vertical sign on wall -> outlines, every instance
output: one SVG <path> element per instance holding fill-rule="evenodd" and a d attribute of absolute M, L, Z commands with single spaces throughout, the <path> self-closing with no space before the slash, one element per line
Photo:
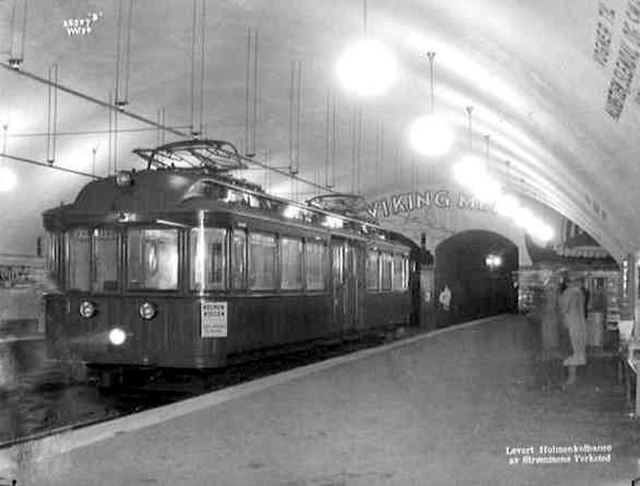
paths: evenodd
<path fill-rule="evenodd" d="M 633 284 L 633 280 L 632 277 L 634 265 L 632 263 L 634 259 L 634 255 L 629 255 L 624 258 L 621 265 L 620 286 L 620 312 L 622 320 L 630 320 L 634 318 L 634 312 L 631 303 L 631 297 L 630 288 Z"/>
<path fill-rule="evenodd" d="M 227 332 L 228 328 L 227 323 L 227 302 L 211 302 L 203 301 L 201 304 L 201 337 L 206 338 L 216 338 L 227 337 Z"/>
<path fill-rule="evenodd" d="M 634 336 L 640 337 L 640 327 L 639 329 L 640 321 L 640 250 L 633 254 L 632 264 L 633 266 L 632 278 L 629 284 L 629 289 L 631 306 L 631 318 L 634 319 Z"/>

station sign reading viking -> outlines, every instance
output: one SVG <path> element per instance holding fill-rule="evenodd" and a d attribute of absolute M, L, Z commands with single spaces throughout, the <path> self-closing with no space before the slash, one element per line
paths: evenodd
<path fill-rule="evenodd" d="M 465 209 L 489 212 L 493 210 L 493 205 L 484 203 L 464 193 L 451 191 L 444 189 L 417 191 L 394 195 L 374 201 L 368 205 L 367 210 L 368 214 L 374 218 L 387 217 L 393 215 L 411 212 L 416 210 L 436 208 L 441 209 Z"/>

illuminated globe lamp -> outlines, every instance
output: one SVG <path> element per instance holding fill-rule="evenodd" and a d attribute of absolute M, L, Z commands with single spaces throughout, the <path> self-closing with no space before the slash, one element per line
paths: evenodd
<path fill-rule="evenodd" d="M 525 231 L 530 228 L 535 224 L 535 218 L 532 212 L 527 208 L 520 207 L 516 212 L 514 216 L 514 221 L 516 225 L 524 229 Z"/>
<path fill-rule="evenodd" d="M 336 69 L 338 77 L 344 87 L 360 96 L 366 97 L 379 95 L 385 92 L 395 80 L 397 72 L 397 63 L 393 54 L 383 45 L 378 41 L 366 38 L 350 48 L 342 55 L 337 64 Z"/>
<path fill-rule="evenodd" d="M 481 176 L 472 184 L 471 191 L 476 198 L 481 202 L 486 203 L 491 203 L 497 201 L 502 194 L 502 190 L 499 183 L 494 179 L 485 173 L 484 176 Z"/>
<path fill-rule="evenodd" d="M 14 171 L 7 167 L 0 167 L 0 192 L 9 192 L 15 189 L 17 185 L 17 177 Z"/>
<path fill-rule="evenodd" d="M 552 228 L 536 218 L 534 219 L 532 227 L 528 228 L 528 232 L 532 237 L 535 240 L 544 244 L 550 242 L 553 238 L 554 234 Z"/>
<path fill-rule="evenodd" d="M 541 240 L 542 241 L 546 243 L 550 242 L 554 237 L 554 232 L 550 225 L 544 224 L 543 224 L 540 229 L 539 235 L 538 235 Z"/>
<path fill-rule="evenodd" d="M 449 125 L 444 119 L 434 114 L 428 114 L 421 117 L 412 124 L 410 131 L 410 142 L 413 148 L 419 153 L 428 157 L 435 158 L 443 156 L 450 150 L 454 140 L 454 136 L 453 131 Z"/>
<path fill-rule="evenodd" d="M 520 203 L 518 201 L 514 196 L 507 194 L 501 194 L 497 199 L 495 203 L 495 209 L 498 214 L 515 219 L 515 217 L 520 207 Z"/>
<path fill-rule="evenodd" d="M 485 162 L 479 157 L 472 155 L 468 155 L 456 163 L 453 168 L 454 177 L 456 181 L 467 189 L 471 189 L 476 184 L 478 180 L 482 180 L 486 178 Z"/>

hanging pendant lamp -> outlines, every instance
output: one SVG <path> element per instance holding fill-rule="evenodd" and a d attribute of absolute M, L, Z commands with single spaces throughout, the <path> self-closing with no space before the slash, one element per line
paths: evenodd
<path fill-rule="evenodd" d="M 434 64 L 435 52 L 428 52 L 427 55 L 430 65 L 430 112 L 416 120 L 410 128 L 410 142 L 413 148 L 419 153 L 431 158 L 435 158 L 443 156 L 450 150 L 454 140 L 453 132 L 449 124 L 441 117 L 435 115 L 434 90 Z"/>

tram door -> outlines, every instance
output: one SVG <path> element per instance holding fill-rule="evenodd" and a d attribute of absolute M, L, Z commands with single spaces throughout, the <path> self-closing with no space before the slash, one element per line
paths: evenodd
<path fill-rule="evenodd" d="M 341 330 L 348 330 L 357 328 L 358 316 L 358 307 L 357 302 L 358 298 L 357 259 L 357 249 L 345 241 L 333 241 L 332 246 L 333 276 L 334 308 L 334 315 L 335 321 Z"/>

